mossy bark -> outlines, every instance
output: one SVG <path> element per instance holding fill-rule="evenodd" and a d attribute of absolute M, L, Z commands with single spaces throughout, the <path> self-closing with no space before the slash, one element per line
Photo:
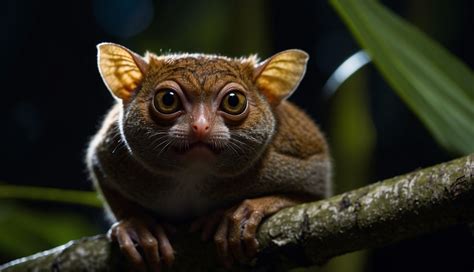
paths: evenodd
<path fill-rule="evenodd" d="M 258 232 L 258 239 L 262 249 L 255 266 L 235 268 L 241 270 L 270 270 L 277 266 L 286 268 L 312 264 L 321 264 L 332 257 L 360 249 L 377 247 L 456 224 L 474 222 L 474 155 L 465 157 L 383 181 L 321 201 L 305 204 L 282 210 L 264 222 Z M 126 267 L 123 259 L 115 246 L 104 236 L 97 236 L 73 241 L 65 245 L 48 251 L 10 262 L 0 267 L 0 271 L 118 271 Z M 216 261 L 214 247 L 209 243 L 202 243 L 196 235 L 192 235 L 182 230 L 174 236 L 173 243 L 177 252 L 176 263 L 170 271 L 221 271 Z"/>

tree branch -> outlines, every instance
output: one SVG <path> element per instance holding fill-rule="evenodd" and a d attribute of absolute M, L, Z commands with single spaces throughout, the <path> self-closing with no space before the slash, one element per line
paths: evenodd
<path fill-rule="evenodd" d="M 305 204 L 282 210 L 264 222 L 257 233 L 262 250 L 256 265 L 267 267 L 271 264 L 285 263 L 287 267 L 311 264 L 321 264 L 332 257 L 360 249 L 377 247 L 456 224 L 474 222 L 474 154 L 465 157 L 383 181 L 324 200 Z M 0 267 L 0 271 L 50 270 L 59 271 L 116 271 L 124 265 L 116 246 L 112 246 L 108 239 L 104 235 L 77 240 L 48 251 L 13 261 Z M 177 252 L 177 259 L 172 271 L 213 271 L 220 270 L 216 262 L 214 248 L 211 243 L 204 244 L 195 236 L 181 230 L 174 238 L 173 244 Z"/>

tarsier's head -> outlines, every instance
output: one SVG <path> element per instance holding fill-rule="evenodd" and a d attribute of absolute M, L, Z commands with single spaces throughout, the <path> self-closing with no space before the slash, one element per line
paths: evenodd
<path fill-rule="evenodd" d="M 216 176 L 235 175 L 252 165 L 255 160 L 265 149 L 274 133 L 276 122 L 273 110 L 296 89 L 305 72 L 308 55 L 300 50 L 289 50 L 281 52 L 262 62 L 258 62 L 255 56 L 234 59 L 220 56 L 199 54 L 172 54 L 159 56 L 149 53 L 142 57 L 122 46 L 109 43 L 98 44 L 98 64 L 101 76 L 110 92 L 122 105 L 120 125 L 122 138 L 131 153 L 147 167 L 160 172 L 185 168 L 192 164 L 199 163 L 208 168 Z"/>

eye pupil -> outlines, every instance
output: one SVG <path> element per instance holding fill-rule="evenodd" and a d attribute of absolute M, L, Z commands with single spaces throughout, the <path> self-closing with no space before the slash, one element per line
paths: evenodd
<path fill-rule="evenodd" d="M 178 94 L 173 90 L 169 89 L 163 89 L 158 91 L 155 95 L 153 102 L 154 108 L 160 112 L 160 113 L 167 114 L 171 114 L 177 112 L 180 108 L 180 102 Z"/>
<path fill-rule="evenodd" d="M 247 101 L 245 95 L 238 91 L 232 91 L 227 93 L 225 97 L 221 103 L 221 110 L 229 114 L 234 115 L 238 115 L 245 111 L 247 105 Z"/>
<path fill-rule="evenodd" d="M 170 91 L 168 91 L 163 95 L 162 99 L 162 103 L 166 106 L 171 107 L 175 102 L 176 96 L 175 98 L 175 93 Z"/>
<path fill-rule="evenodd" d="M 239 102 L 239 98 L 237 94 L 235 93 L 230 93 L 228 97 L 228 105 L 233 108 L 238 106 L 240 101 Z"/>

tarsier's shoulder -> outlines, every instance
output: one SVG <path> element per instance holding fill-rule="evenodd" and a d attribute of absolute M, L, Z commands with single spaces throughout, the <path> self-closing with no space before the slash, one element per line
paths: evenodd
<path fill-rule="evenodd" d="M 284 101 L 275 109 L 275 113 L 277 121 L 277 131 L 273 139 L 272 144 L 276 151 L 280 153 L 296 157 L 306 158 L 318 154 L 328 154 L 328 146 L 322 133 L 312 119 L 302 110 L 290 102 Z"/>
<path fill-rule="evenodd" d="M 105 116 L 98 132 L 93 138 L 90 144 L 89 148 L 89 152 L 95 153 L 101 150 L 107 152 L 110 144 L 114 141 L 119 141 L 120 135 L 119 136 L 118 122 L 121 110 L 121 106 L 117 103 L 111 108 Z"/>
<path fill-rule="evenodd" d="M 114 131 L 117 126 L 117 122 L 118 122 L 121 111 L 121 105 L 118 103 L 114 104 L 105 116 L 102 122 L 101 129 L 100 129 L 98 134 L 102 134 L 104 138 L 105 137 L 111 137 L 110 133 L 111 134 L 115 134 Z"/>

